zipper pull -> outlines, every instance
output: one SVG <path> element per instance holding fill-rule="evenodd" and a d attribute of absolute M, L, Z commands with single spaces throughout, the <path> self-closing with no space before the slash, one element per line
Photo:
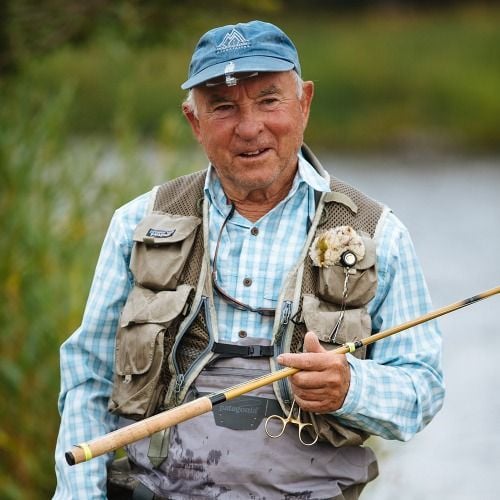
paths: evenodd
<path fill-rule="evenodd" d="M 292 307 L 292 301 L 285 301 L 283 307 L 281 314 L 281 319 L 279 327 L 275 337 L 275 343 L 278 347 L 278 355 L 280 352 L 281 347 L 280 345 L 289 322 L 291 317 Z"/>
<path fill-rule="evenodd" d="M 181 390 L 184 383 L 184 374 L 179 374 L 177 377 L 175 388 L 175 393 L 178 394 Z"/>
<path fill-rule="evenodd" d="M 292 302 L 290 301 L 286 301 L 282 312 L 282 323 L 283 325 L 287 325 L 289 321 L 291 316 L 292 306 Z"/>

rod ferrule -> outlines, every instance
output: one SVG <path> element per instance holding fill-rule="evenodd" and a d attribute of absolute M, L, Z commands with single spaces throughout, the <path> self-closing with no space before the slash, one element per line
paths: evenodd
<path fill-rule="evenodd" d="M 223 393 L 216 393 L 214 394 L 206 396 L 211 400 L 212 406 L 214 406 L 221 403 L 226 401 L 226 395 Z"/>

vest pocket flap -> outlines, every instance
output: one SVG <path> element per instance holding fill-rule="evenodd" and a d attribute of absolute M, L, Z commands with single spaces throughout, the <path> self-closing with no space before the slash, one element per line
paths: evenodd
<path fill-rule="evenodd" d="M 175 337 L 178 325 L 184 318 L 193 288 L 188 285 L 179 285 L 176 290 L 155 292 L 136 285 L 131 291 L 122 312 L 120 324 L 116 334 L 115 357 L 115 370 L 113 388 L 108 407 L 111 412 L 128 418 L 139 419 L 154 413 L 168 384 L 163 368 Z"/>
<path fill-rule="evenodd" d="M 198 226 L 201 222 L 200 218 L 193 216 L 183 216 L 171 214 L 152 214 L 147 216 L 139 223 L 134 232 L 134 241 L 144 243 L 147 245 L 161 245 L 179 242 L 187 238 Z"/>
<path fill-rule="evenodd" d="M 364 258 L 359 260 L 352 268 L 346 268 L 339 264 L 320 268 L 319 272 L 318 295 L 324 300 L 339 305 L 344 301 L 348 307 L 360 307 L 365 305 L 374 297 L 377 286 L 376 253 L 376 246 L 373 239 L 362 237 L 365 247 L 365 253 Z M 344 298 L 344 284 L 347 275 L 347 293 Z"/>
<path fill-rule="evenodd" d="M 140 336 L 136 330 L 122 329 L 120 332 L 120 338 L 116 348 L 116 375 L 124 377 L 143 374 L 150 370 L 152 364 L 155 357 L 155 351 L 163 349 L 162 348 L 164 329 L 161 325 L 155 324 L 142 325 Z"/>
<path fill-rule="evenodd" d="M 161 375 L 163 363 L 165 356 L 165 344 L 168 330 L 160 324 L 150 323 L 141 324 L 118 329 L 116 339 L 114 380 L 112 393 L 108 403 L 108 408 L 111 412 L 128 418 L 139 419 L 153 414 L 164 387 Z"/>
<path fill-rule="evenodd" d="M 373 239 L 363 236 L 362 239 L 365 249 L 365 254 L 363 259 L 359 260 L 354 267 L 355 269 L 364 270 L 368 269 L 376 265 L 376 245 Z"/>
<path fill-rule="evenodd" d="M 176 318 L 182 314 L 185 308 L 190 295 L 193 289 L 190 285 L 184 284 L 178 286 L 176 290 L 155 292 L 141 287 L 135 286 L 129 295 L 128 299 L 121 316 L 120 327 L 126 327 L 132 324 L 138 324 L 149 323 L 156 324 L 166 327 Z"/>
<path fill-rule="evenodd" d="M 130 268 L 134 276 L 135 281 L 144 287 L 156 290 L 175 290 L 181 279 L 182 273 L 189 256 L 198 233 L 197 229 L 201 222 L 198 217 L 190 216 L 182 216 L 167 214 L 151 214 L 141 221 L 134 232 L 134 244 L 130 261 Z"/>
<path fill-rule="evenodd" d="M 352 342 L 366 337 L 371 334 L 371 319 L 365 308 L 346 309 L 341 320 L 342 314 L 338 307 L 330 303 L 320 301 L 317 297 L 310 295 L 304 295 L 303 302 L 303 318 L 308 330 L 313 331 L 318 337 L 321 342 L 337 347 L 347 342 Z M 334 330 L 340 318 L 341 322 L 336 332 Z"/>

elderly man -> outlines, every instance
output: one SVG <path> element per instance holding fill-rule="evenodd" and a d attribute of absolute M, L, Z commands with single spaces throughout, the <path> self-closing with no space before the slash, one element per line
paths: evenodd
<path fill-rule="evenodd" d="M 209 160 L 208 170 L 172 180 L 116 210 L 103 246 L 82 325 L 61 347 L 62 385 L 60 404 L 62 419 L 56 454 L 58 485 L 55 498 L 106 498 L 106 487 L 110 498 L 267 498 L 354 499 L 377 474 L 376 456 L 363 443 L 370 434 L 406 441 L 429 422 L 442 405 L 443 389 L 440 361 L 440 337 L 435 322 L 373 345 L 371 350 L 342 356 L 331 349 L 427 312 L 431 301 L 406 228 L 387 208 L 339 180 L 330 178 L 303 141 L 313 95 L 313 82 L 301 80 L 297 51 L 288 37 L 274 25 L 257 21 L 213 29 L 199 39 L 183 89 L 190 89 L 182 110 Z M 122 476 L 107 456 L 69 468 L 63 453 L 73 445 L 198 397 L 276 370 L 284 365 L 301 369 L 294 376 L 217 406 L 213 411 L 128 446 Z M 279 439 L 277 420 L 264 421 L 271 416 L 290 414 L 309 424 L 310 435 L 289 425 Z"/>

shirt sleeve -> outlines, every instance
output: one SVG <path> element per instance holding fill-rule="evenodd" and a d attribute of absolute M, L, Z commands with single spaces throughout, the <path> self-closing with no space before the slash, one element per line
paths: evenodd
<path fill-rule="evenodd" d="M 111 393 L 114 365 L 115 336 L 119 315 L 132 285 L 132 276 L 128 267 L 132 243 L 131 235 L 134 227 L 145 213 L 144 195 L 114 214 L 101 250 L 81 326 L 62 344 L 60 351 L 61 377 L 61 390 L 59 398 L 59 408 L 61 420 L 55 455 L 56 463 L 57 487 L 54 500 L 79 499 L 106 499 L 106 467 L 113 457 L 112 453 L 87 462 L 71 466 L 67 464 L 64 455 L 73 445 L 93 439 L 114 430 L 118 419 L 107 411 L 108 400 Z"/>
<path fill-rule="evenodd" d="M 408 440 L 425 426 L 442 407 L 444 396 L 444 387 L 441 363 L 441 336 L 437 322 L 433 320 L 377 342 L 370 347 L 368 359 L 362 361 L 348 354 L 348 359 L 351 369 L 351 384 L 343 407 L 333 413 L 343 423 L 389 439 Z M 376 296 L 368 307 L 372 320 L 372 329 L 375 333 L 416 318 L 431 310 L 431 303 L 424 276 L 408 231 L 393 213 L 389 213 L 384 220 L 377 247 L 378 285 Z"/>

